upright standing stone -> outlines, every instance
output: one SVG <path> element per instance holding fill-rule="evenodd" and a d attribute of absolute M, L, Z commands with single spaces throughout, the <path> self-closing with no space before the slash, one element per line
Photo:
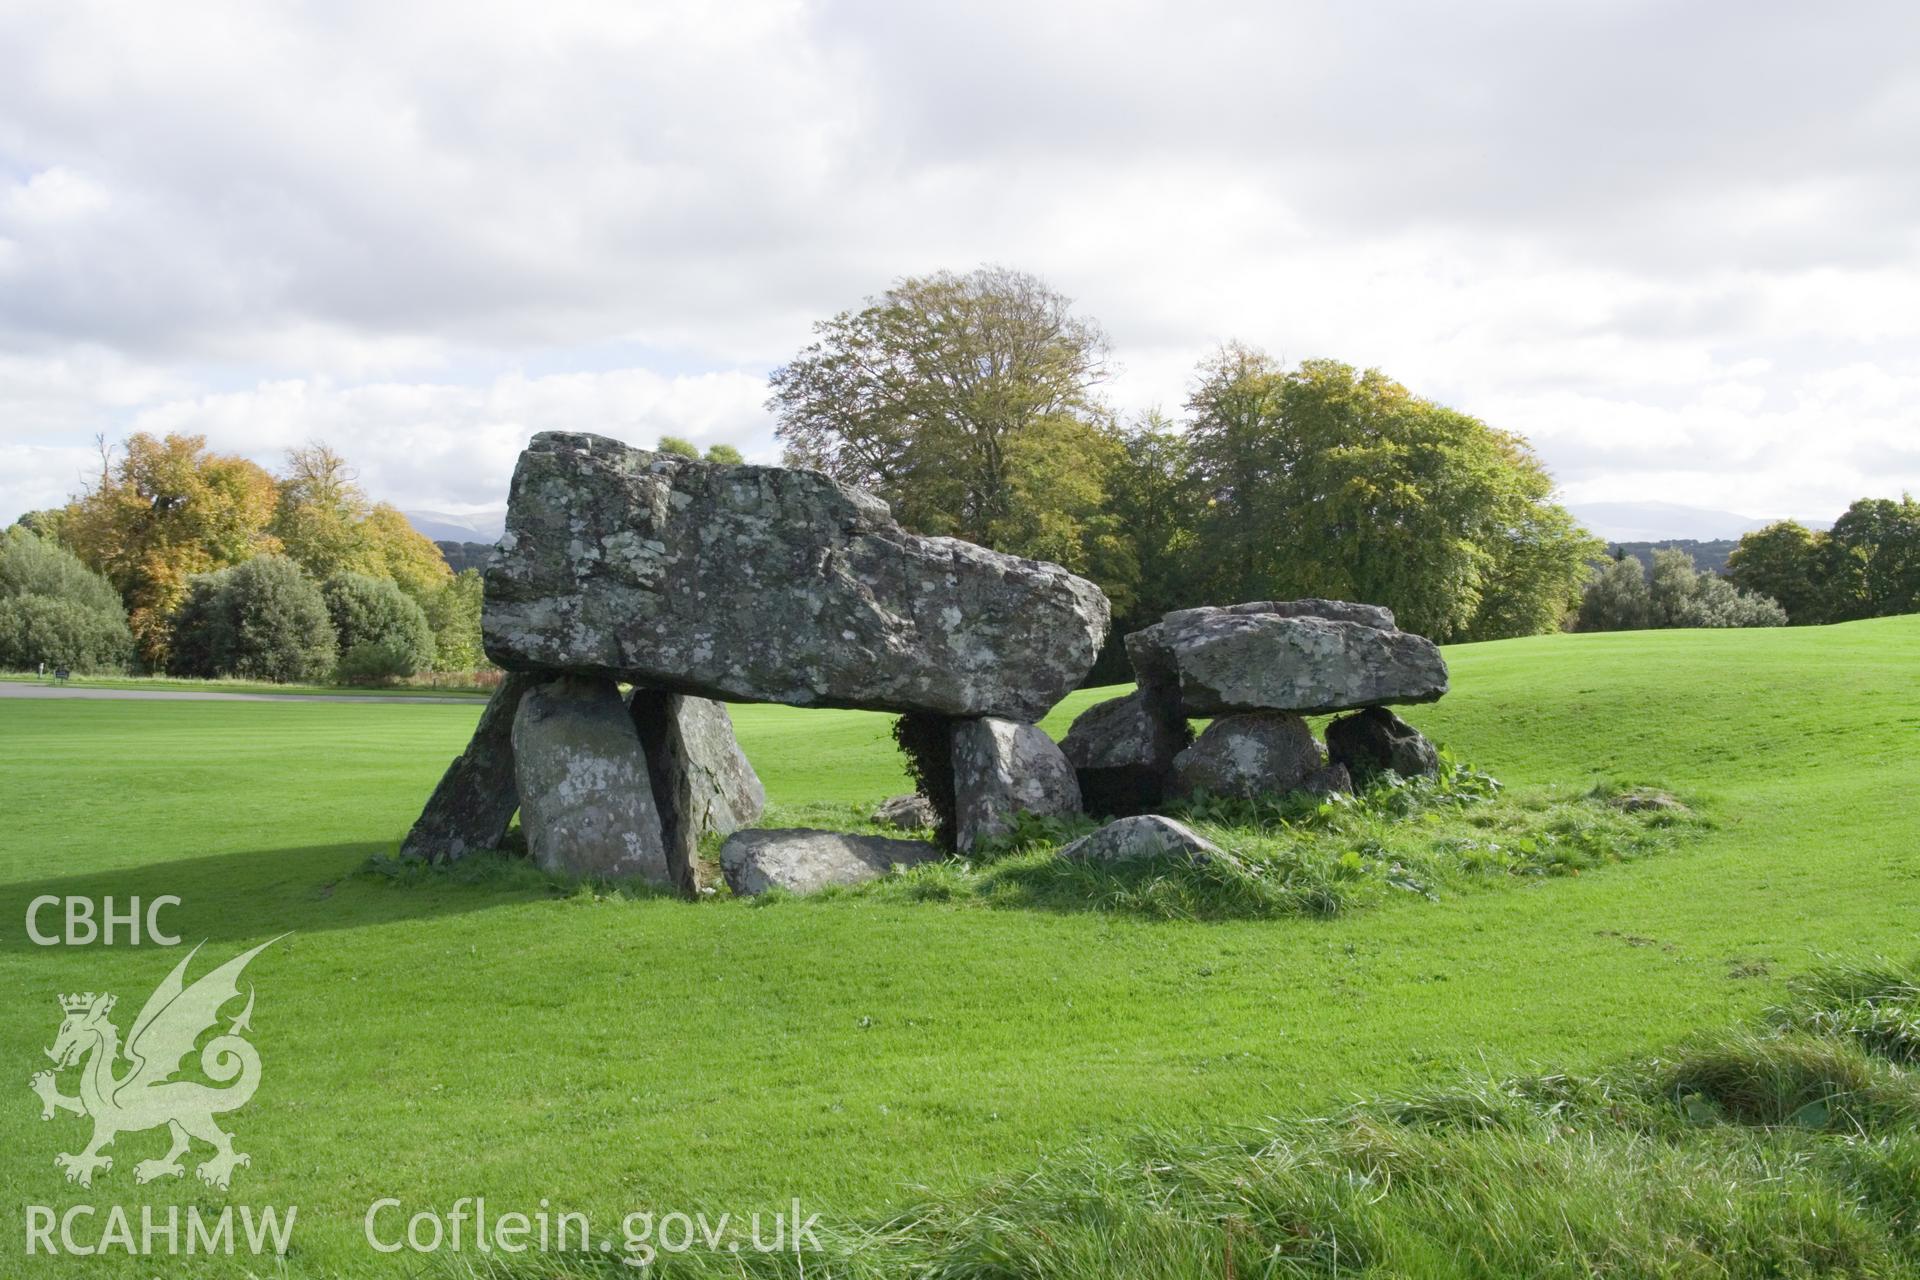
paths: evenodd
<path fill-rule="evenodd" d="M 1095 704 L 1074 720 L 1060 748 L 1075 772 L 1086 811 L 1105 816 L 1129 816 L 1149 812 L 1172 793 L 1173 759 L 1193 737 L 1184 720 L 1150 699 L 1143 690 Z"/>
<path fill-rule="evenodd" d="M 533 858 L 543 869 L 572 875 L 643 879 L 666 886 L 681 887 L 669 864 L 646 757 L 630 714 L 611 679 L 563 677 L 534 686 L 524 694 L 513 724 L 512 737 L 523 829 Z"/>
<path fill-rule="evenodd" d="M 400 848 L 403 855 L 438 862 L 452 862 L 476 851 L 501 847 L 519 803 L 512 738 L 514 720 L 524 692 L 544 678 L 536 674 L 509 672 L 487 702 L 470 742 L 461 755 L 450 764 Z"/>
<path fill-rule="evenodd" d="M 698 857 L 699 842 L 710 831 L 726 836 L 757 819 L 765 807 L 765 789 L 738 745 L 725 705 L 702 698 L 636 688 L 629 701 L 630 714 L 646 755 L 670 873 L 682 891 L 691 894 L 703 888 Z"/>
<path fill-rule="evenodd" d="M 1182 794 L 1200 793 L 1244 799 L 1313 788 L 1327 762 L 1321 745 L 1301 716 L 1282 712 L 1256 712 L 1217 718 L 1175 761 L 1177 785 Z"/>
<path fill-rule="evenodd" d="M 1075 773 L 1058 746 L 1037 726 L 996 718 L 957 720 L 952 729 L 952 753 L 956 814 L 956 847 L 966 853 L 981 842 L 1011 832 L 1016 814 L 1025 812 L 1041 816 L 1064 816 L 1080 812 L 1081 799 Z"/>
<path fill-rule="evenodd" d="M 1439 769 L 1438 751 L 1424 735 L 1386 708 L 1375 707 L 1333 720 L 1326 726 L 1325 735 L 1331 759 L 1346 766 L 1354 778 L 1363 779 L 1385 770 L 1404 777 L 1437 776 Z"/>
<path fill-rule="evenodd" d="M 1107 632 L 1110 606 L 1098 587 L 1056 565 L 1004 555 L 957 539 L 920 537 L 901 530 L 883 500 L 812 471 L 716 464 L 649 452 L 593 435 L 549 432 L 535 436 L 515 469 L 504 536 L 487 574 L 482 626 L 487 652 L 499 665 L 604 675 L 641 685 L 730 700 L 1037 720 L 1088 673 Z"/>

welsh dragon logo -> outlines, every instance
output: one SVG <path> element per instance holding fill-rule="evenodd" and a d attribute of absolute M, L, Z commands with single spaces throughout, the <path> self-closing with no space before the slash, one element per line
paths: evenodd
<path fill-rule="evenodd" d="M 64 1110 L 94 1119 L 93 1137 L 80 1154 L 58 1154 L 54 1160 L 69 1181 L 90 1187 L 96 1170 L 112 1170 L 113 1159 L 100 1153 L 120 1135 L 167 1125 L 172 1143 L 164 1157 L 140 1161 L 133 1170 L 140 1184 L 185 1173 L 181 1160 L 196 1139 L 215 1148 L 212 1156 L 197 1166 L 197 1176 L 211 1187 L 226 1190 L 236 1167 L 251 1163 L 213 1119 L 247 1104 L 261 1079 L 258 1052 L 241 1034 L 249 1030 L 254 1001 L 251 986 L 243 1010 L 199 1051 L 201 1073 L 220 1087 L 174 1078 L 204 1032 L 216 1028 L 221 1008 L 239 996 L 238 981 L 243 969 L 276 938 L 245 952 L 187 986 L 185 974 L 198 946 L 183 959 L 145 1002 L 122 1046 L 111 1014 L 117 997 L 89 992 L 59 998 L 64 1015 L 54 1046 L 46 1051 L 56 1067 L 33 1075 L 30 1086 L 43 1102 L 43 1121 Z M 81 1066 L 77 1097 L 60 1094 L 55 1073 L 77 1065 Z M 130 1065 L 116 1074 L 121 1057 Z"/>

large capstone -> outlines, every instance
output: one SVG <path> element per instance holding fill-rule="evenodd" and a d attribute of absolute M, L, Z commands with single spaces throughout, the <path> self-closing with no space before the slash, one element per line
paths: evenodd
<path fill-rule="evenodd" d="M 530 673 L 508 673 L 489 699 L 465 751 L 450 764 L 400 848 L 403 855 L 439 862 L 458 860 L 475 851 L 501 848 L 520 803 L 515 777 L 515 760 L 511 738 L 514 721 L 524 692 L 542 678 Z"/>
<path fill-rule="evenodd" d="M 1142 691 L 1094 704 L 1072 722 L 1060 748 L 1075 771 L 1085 809 L 1092 814 L 1124 816 L 1148 812 L 1171 794 L 1174 756 L 1191 741 L 1191 731 L 1177 714 L 1168 715 Z"/>
<path fill-rule="evenodd" d="M 1387 709 L 1375 707 L 1336 719 L 1327 724 L 1325 734 L 1329 754 L 1334 761 L 1345 765 L 1354 777 L 1363 779 L 1387 771 L 1405 777 L 1437 776 L 1439 769 L 1438 751 L 1423 734 Z"/>
<path fill-rule="evenodd" d="M 1426 638 L 1392 628 L 1307 614 L 1287 615 L 1264 603 L 1251 612 L 1248 606 L 1181 610 L 1125 638 L 1129 657 L 1149 697 L 1177 698 L 1183 715 L 1201 717 L 1266 710 L 1316 714 L 1387 704 L 1435 701 L 1447 692 L 1448 672 L 1436 645 Z"/>
<path fill-rule="evenodd" d="M 967 853 L 982 842 L 1011 833 L 1021 812 L 1043 817 L 1075 815 L 1081 811 L 1081 797 L 1073 768 L 1051 738 L 1036 726 L 997 718 L 960 719 L 953 725 L 951 750 L 956 814 L 955 846 Z"/>
<path fill-rule="evenodd" d="M 641 878 L 664 886 L 683 887 L 669 865 L 646 756 L 629 712 L 612 680 L 590 677 L 562 677 L 535 686 L 524 693 L 513 723 L 512 740 L 523 830 L 533 859 L 544 869 L 571 875 L 616 878 Z"/>
<path fill-rule="evenodd" d="M 629 700 L 629 710 L 646 755 L 671 878 L 686 893 L 703 889 L 698 858 L 699 841 L 710 832 L 725 836 L 756 820 L 765 808 L 765 789 L 736 741 L 730 716 L 724 705 L 704 698 L 636 688 Z"/>
<path fill-rule="evenodd" d="M 1244 799 L 1312 789 L 1331 780 L 1321 777 L 1327 761 L 1321 745 L 1301 716 L 1283 712 L 1256 712 L 1216 718 L 1190 747 L 1180 753 L 1174 761 L 1177 788 L 1183 795 L 1205 794 Z"/>
<path fill-rule="evenodd" d="M 835 885 L 850 885 L 876 879 L 898 866 L 911 866 L 943 857 L 942 850 L 930 843 L 807 829 L 757 829 L 737 832 L 725 841 L 719 854 L 723 873 L 734 894 L 751 897 L 775 888 L 802 895 Z"/>
<path fill-rule="evenodd" d="M 505 534 L 487 574 L 482 628 L 488 655 L 505 668 L 565 670 L 721 699 L 1036 720 L 1086 676 L 1107 633 L 1109 602 L 1095 585 L 1055 565 L 999 554 L 960 540 L 915 536 L 900 529 L 881 499 L 812 471 L 710 463 L 650 452 L 586 433 L 542 433 L 522 453 L 512 482 Z"/>

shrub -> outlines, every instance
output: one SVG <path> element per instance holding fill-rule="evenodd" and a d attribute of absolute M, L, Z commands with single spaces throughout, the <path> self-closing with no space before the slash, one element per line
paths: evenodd
<path fill-rule="evenodd" d="M 433 669 L 442 672 L 472 672 L 488 666 L 481 642 L 480 618 L 483 600 L 483 578 L 479 570 L 467 569 L 455 575 L 420 601 L 433 632 L 434 648 Z"/>
<path fill-rule="evenodd" d="M 30 668 L 41 662 L 82 672 L 122 669 L 132 656 L 132 638 L 124 608 L 112 586 L 63 547 L 21 526 L 0 533 L 0 666 Z"/>
<path fill-rule="evenodd" d="M 1628 630 L 1654 628 L 1784 626 L 1788 615 L 1774 599 L 1741 590 L 1717 575 L 1699 573 L 1689 553 L 1676 547 L 1655 550 L 1650 570 L 1643 570 L 1639 560 L 1626 555 L 1604 566 L 1586 586 L 1577 622 L 1582 631 Z"/>
<path fill-rule="evenodd" d="M 174 674 L 211 677 L 235 676 L 279 682 L 322 679 L 331 672 L 338 652 L 333 627 L 321 590 L 291 561 L 279 556 L 260 556 L 232 568 L 192 579 L 186 599 L 174 616 L 174 644 L 167 669 Z"/>
<path fill-rule="evenodd" d="M 355 665 L 361 678 L 403 678 L 434 664 L 435 634 L 423 609 L 391 580 L 352 572 L 342 572 L 329 577 L 321 589 L 341 654 L 360 653 Z M 342 658 L 343 675 L 348 663 Z"/>
<path fill-rule="evenodd" d="M 336 680 L 352 684 L 377 684 L 394 682 L 415 674 L 414 652 L 403 642 L 390 640 L 364 640 L 342 652 L 335 670 Z"/>

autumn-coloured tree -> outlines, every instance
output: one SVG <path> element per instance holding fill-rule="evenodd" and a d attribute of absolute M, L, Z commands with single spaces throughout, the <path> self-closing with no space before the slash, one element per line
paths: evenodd
<path fill-rule="evenodd" d="M 139 432 L 128 439 L 116 460 L 104 462 L 101 477 L 68 507 L 59 535 L 89 566 L 104 574 L 126 602 L 140 660 L 150 668 L 164 667 L 170 643 L 172 614 L 183 600 L 190 577 L 232 566 L 280 547 L 270 529 L 278 499 L 277 485 L 265 469 L 244 458 L 210 452 L 202 435 L 170 434 L 162 438 Z"/>

